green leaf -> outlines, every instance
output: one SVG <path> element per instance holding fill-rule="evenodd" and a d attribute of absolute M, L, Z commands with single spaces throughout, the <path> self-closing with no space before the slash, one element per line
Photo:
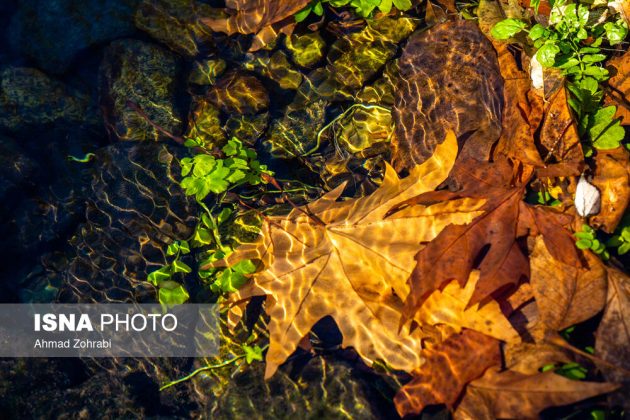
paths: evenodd
<path fill-rule="evenodd" d="M 222 224 L 229 219 L 233 212 L 231 209 L 226 207 L 227 208 L 223 208 L 217 217 L 217 221 L 220 226 Z"/>
<path fill-rule="evenodd" d="M 630 250 L 630 242 L 625 242 L 619 246 L 617 252 L 619 255 L 623 255 L 629 252 Z"/>
<path fill-rule="evenodd" d="M 512 37 L 523 30 L 527 26 L 525 22 L 517 19 L 506 19 L 495 24 L 491 31 L 491 34 L 495 39 L 504 40 L 508 39 Z"/>
<path fill-rule="evenodd" d="M 536 57 L 541 64 L 545 67 L 552 67 L 555 62 L 555 56 L 560 52 L 560 48 L 552 42 L 547 42 L 537 50 Z"/>
<path fill-rule="evenodd" d="M 606 32 L 606 36 L 610 44 L 611 45 L 615 45 L 620 43 L 624 40 L 628 33 L 628 29 L 625 23 L 621 21 L 617 23 L 609 22 L 603 25 Z"/>
<path fill-rule="evenodd" d="M 167 306 L 185 303 L 189 298 L 189 294 L 183 286 L 178 283 L 171 281 L 166 281 L 161 284 L 159 290 L 158 295 L 158 299 L 160 303 Z"/>
<path fill-rule="evenodd" d="M 536 24 L 531 28 L 529 32 L 528 37 L 534 41 L 544 36 L 546 29 L 545 27 L 540 24 Z"/>
<path fill-rule="evenodd" d="M 393 0 L 393 3 L 396 8 L 401 11 L 406 11 L 411 9 L 412 8 L 412 4 L 411 0 Z"/>
<path fill-rule="evenodd" d="M 184 158 L 180 160 L 181 170 L 181 175 L 183 176 L 187 176 L 190 172 L 192 169 L 192 163 L 194 161 L 190 158 Z"/>
<path fill-rule="evenodd" d="M 313 8 L 310 4 L 303 9 L 299 12 L 294 15 L 296 22 L 301 22 L 305 20 L 310 14 Z"/>
<path fill-rule="evenodd" d="M 174 272 L 189 273 L 193 270 L 188 266 L 188 265 L 183 262 L 179 260 L 175 260 L 172 264 Z"/>
<path fill-rule="evenodd" d="M 237 182 L 246 178 L 246 173 L 239 169 L 237 169 L 226 178 L 228 182 L 233 184 Z"/>
<path fill-rule="evenodd" d="M 217 163 L 216 159 L 212 155 L 200 154 L 194 157 L 194 164 L 193 175 L 196 177 L 202 177 L 211 172 L 215 167 Z"/>
<path fill-rule="evenodd" d="M 171 278 L 171 271 L 170 266 L 164 266 L 152 272 L 148 276 L 148 281 L 154 285 L 154 286 L 158 286 L 159 282 L 165 281 Z"/>
<path fill-rule="evenodd" d="M 393 0 L 382 0 L 378 7 L 381 12 L 385 14 L 387 14 L 391 11 L 393 4 Z"/>
<path fill-rule="evenodd" d="M 314 6 L 313 8 L 313 12 L 318 16 L 322 16 L 324 12 L 324 9 L 322 4 L 319 0 Z"/>
<path fill-rule="evenodd" d="M 256 270 L 256 266 L 251 260 L 247 259 L 248 260 L 242 260 L 240 261 L 236 264 L 231 267 L 232 270 L 238 273 L 245 274 L 251 274 L 255 272 Z"/>
<path fill-rule="evenodd" d="M 592 244 L 593 243 L 589 240 L 585 239 L 581 239 L 576 242 L 576 247 L 579 249 L 583 250 L 590 249 Z"/>
<path fill-rule="evenodd" d="M 195 233 L 194 238 L 193 236 L 193 241 L 201 245 L 208 245 L 212 243 L 213 241 L 213 237 L 210 231 L 206 229 L 202 228 L 198 228 Z"/>
<path fill-rule="evenodd" d="M 183 254 L 187 254 L 190 253 L 190 246 L 188 242 L 189 241 L 183 240 L 179 242 L 179 246 L 180 250 Z"/>
<path fill-rule="evenodd" d="M 609 106 L 604 108 L 599 109 L 595 114 L 589 115 L 588 133 L 595 148 L 604 150 L 618 148 L 625 136 L 625 131 L 618 120 L 614 120 L 614 116 L 617 108 L 613 106 Z"/>
<path fill-rule="evenodd" d="M 582 61 L 586 63 L 594 63 L 604 61 L 607 57 L 606 55 L 602 54 L 587 54 L 582 57 Z"/>
<path fill-rule="evenodd" d="M 587 66 L 584 72 L 586 75 L 593 76 L 596 80 L 600 81 L 604 81 L 608 79 L 609 73 L 607 72 L 609 71 L 604 68 L 596 66 Z"/>
<path fill-rule="evenodd" d="M 167 247 L 167 255 L 171 256 L 177 254 L 180 249 L 179 243 L 176 241 L 172 243 Z"/>
<path fill-rule="evenodd" d="M 252 347 L 249 346 L 244 344 L 242 347 L 245 352 L 245 358 L 247 363 L 250 364 L 254 361 L 263 361 L 263 357 L 262 350 L 258 345 L 256 345 Z"/>

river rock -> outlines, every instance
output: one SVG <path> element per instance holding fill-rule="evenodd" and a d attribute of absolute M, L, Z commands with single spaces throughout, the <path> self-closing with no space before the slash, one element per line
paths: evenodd
<path fill-rule="evenodd" d="M 99 89 L 100 103 L 103 108 L 108 129 L 120 140 L 163 140 L 167 138 L 153 127 L 134 110 L 128 106 L 127 101 L 134 102 L 146 113 L 149 119 L 166 130 L 176 135 L 181 134 L 183 123 L 180 111 L 176 105 L 176 93 L 178 89 L 178 78 L 180 71 L 180 63 L 174 54 L 154 44 L 136 40 L 126 39 L 113 42 L 106 50 L 99 71 Z"/>

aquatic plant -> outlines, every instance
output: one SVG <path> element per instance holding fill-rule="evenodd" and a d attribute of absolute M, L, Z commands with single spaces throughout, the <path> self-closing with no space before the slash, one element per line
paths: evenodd
<path fill-rule="evenodd" d="M 307 6 L 299 12 L 295 14 L 295 20 L 299 22 L 303 21 L 312 13 L 318 16 L 322 16 L 324 12 L 324 4 L 328 4 L 333 7 L 339 7 L 350 6 L 357 15 L 366 18 L 371 16 L 376 9 L 385 14 L 390 13 L 392 7 L 396 7 L 399 11 L 405 11 L 411 9 L 413 3 L 409 0 L 312 0 Z"/>

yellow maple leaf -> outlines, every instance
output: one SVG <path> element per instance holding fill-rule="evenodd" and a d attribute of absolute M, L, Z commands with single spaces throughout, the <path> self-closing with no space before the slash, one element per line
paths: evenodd
<path fill-rule="evenodd" d="M 227 259 L 228 264 L 247 258 L 261 260 L 263 269 L 253 275 L 253 280 L 234 295 L 233 302 L 258 295 L 269 295 L 268 304 L 270 343 L 266 359 L 266 377 L 270 377 L 281 363 L 294 352 L 299 342 L 322 317 L 333 316 L 343 335 L 343 345 L 353 347 L 369 363 L 379 358 L 394 368 L 410 371 L 421 364 L 421 331 L 398 332 L 403 300 L 410 291 L 406 282 L 414 266 L 414 257 L 424 242 L 432 240 L 447 224 L 467 224 L 480 214 L 485 200 L 467 198 L 426 206 L 408 206 L 389 214 L 391 210 L 411 198 L 434 189 L 447 178 L 457 156 L 457 139 L 450 131 L 432 157 L 422 164 L 412 169 L 409 176 L 401 180 L 392 168 L 387 166 L 382 185 L 369 196 L 338 202 L 343 185 L 310 204 L 295 209 L 285 216 L 266 217 L 263 223 L 261 236 L 258 242 L 240 247 Z"/>

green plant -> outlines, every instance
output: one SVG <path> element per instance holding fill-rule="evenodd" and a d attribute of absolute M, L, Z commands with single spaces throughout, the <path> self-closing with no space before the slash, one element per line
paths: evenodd
<path fill-rule="evenodd" d="M 612 248 L 617 248 L 617 255 L 624 255 L 630 251 L 630 213 L 627 213 L 623 219 L 619 226 L 611 238 L 607 241 L 606 246 Z"/>
<path fill-rule="evenodd" d="M 609 254 L 606 249 L 606 245 L 597 239 L 597 235 L 595 230 L 591 227 L 585 224 L 584 224 L 581 231 L 574 234 L 577 239 L 576 244 L 577 248 L 584 250 L 589 249 L 598 255 L 604 260 L 609 260 Z"/>
<path fill-rule="evenodd" d="M 324 11 L 324 3 L 330 4 L 333 7 L 339 7 L 348 6 L 353 7 L 356 14 L 362 17 L 367 18 L 371 16 L 375 9 L 377 9 L 386 14 L 390 12 L 393 6 L 402 11 L 411 9 L 412 5 L 411 0 L 312 0 L 307 6 L 295 15 L 295 19 L 298 23 L 304 20 L 312 13 L 318 16 L 322 16 Z"/>
<path fill-rule="evenodd" d="M 588 371 L 587 369 L 578 363 L 572 362 L 573 363 L 568 363 L 558 366 L 555 364 L 550 364 L 546 365 L 541 368 L 541 372 L 552 370 L 557 374 L 573 380 L 582 380 L 586 378 Z"/>
<path fill-rule="evenodd" d="M 255 185 L 262 183 L 262 173 L 272 175 L 257 159 L 256 152 L 244 146 L 240 140 L 233 138 L 221 149 L 226 157 L 222 158 L 206 153 L 200 153 L 191 158 L 185 158 L 181 160 L 182 179 L 181 185 L 187 195 L 194 195 L 200 203 L 210 192 L 219 194 L 244 184 Z M 188 139 L 186 145 L 192 147 L 198 147 L 198 143 Z"/>
<path fill-rule="evenodd" d="M 186 194 L 194 196 L 204 210 L 192 235 L 186 240 L 173 242 L 167 247 L 166 255 L 174 258 L 167 264 L 149 274 L 148 281 L 158 288 L 158 298 L 160 303 L 169 304 L 183 303 L 190 298 L 185 288 L 172 279 L 176 273 L 189 274 L 193 269 L 181 260 L 181 256 L 191 253 L 191 249 L 203 249 L 200 253 L 202 265 L 222 259 L 234 250 L 223 240 L 220 230 L 234 214 L 234 208 L 219 205 L 220 200 L 216 200 L 211 210 L 204 202 L 210 193 L 221 194 L 245 184 L 258 185 L 264 182 L 263 174 L 271 176 L 272 172 L 259 162 L 255 151 L 244 146 L 240 140 L 232 137 L 221 150 L 221 154 L 210 154 L 199 139 L 186 139 L 185 145 L 199 152 L 192 157 L 181 159 L 182 180 L 180 184 Z M 255 272 L 255 266 L 250 260 L 244 260 L 233 266 L 221 269 L 199 270 L 199 278 L 205 281 L 213 280 L 208 284 L 212 292 L 219 294 L 235 291 L 247 281 L 246 275 Z"/>
<path fill-rule="evenodd" d="M 610 149 L 619 147 L 625 135 L 624 129 L 614 117 L 616 110 L 615 106 L 600 107 L 603 97 L 602 83 L 609 79 L 609 74 L 602 64 L 608 57 L 601 46 L 605 43 L 611 46 L 621 43 L 627 35 L 628 31 L 627 25 L 622 18 L 600 22 L 598 14 L 591 11 L 587 5 L 579 3 L 569 3 L 565 0 L 556 0 L 552 5 L 548 26 L 537 23 L 528 29 L 529 23 L 518 19 L 506 19 L 497 23 L 491 30 L 492 37 L 506 41 L 524 31 L 536 50 L 535 57 L 543 67 L 553 67 L 561 70 L 568 80 L 567 87 L 571 94 L 569 104 L 576 114 L 579 122 L 580 135 L 588 139 L 589 145 L 598 149 Z"/>

